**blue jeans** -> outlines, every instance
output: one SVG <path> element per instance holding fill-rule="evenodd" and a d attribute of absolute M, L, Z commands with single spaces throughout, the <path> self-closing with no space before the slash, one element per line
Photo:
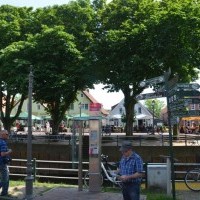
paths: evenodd
<path fill-rule="evenodd" d="M 5 164 L 1 164 L 0 167 L 0 181 L 2 186 L 2 190 L 1 195 L 3 196 L 8 195 L 9 181 L 9 169 L 7 165 Z"/>
<path fill-rule="evenodd" d="M 140 183 L 126 182 L 128 183 L 123 183 L 122 191 L 123 197 L 124 200 L 140 200 Z"/>

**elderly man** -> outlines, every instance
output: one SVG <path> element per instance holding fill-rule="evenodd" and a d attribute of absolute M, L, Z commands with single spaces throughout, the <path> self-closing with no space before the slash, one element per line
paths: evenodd
<path fill-rule="evenodd" d="M 122 153 L 122 157 L 119 164 L 119 171 L 118 171 L 120 175 L 119 179 L 123 182 L 122 192 L 124 200 L 139 200 L 140 198 L 140 187 L 141 181 L 143 174 L 143 162 L 140 156 L 133 151 L 132 147 L 132 143 L 129 141 L 124 141 L 122 144 L 121 148 L 120 146 L 120 150 Z"/>
<path fill-rule="evenodd" d="M 2 187 L 1 197 L 2 196 L 8 196 L 9 180 L 9 173 L 8 164 L 10 157 L 10 155 L 12 151 L 13 150 L 9 149 L 8 148 L 6 140 L 9 138 L 7 130 L 3 130 L 1 131 L 0 132 L 0 177 L 0 187 Z"/>

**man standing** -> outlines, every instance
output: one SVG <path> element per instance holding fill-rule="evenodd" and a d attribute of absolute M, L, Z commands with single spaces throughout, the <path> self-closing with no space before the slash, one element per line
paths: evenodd
<path fill-rule="evenodd" d="M 9 149 L 8 148 L 6 140 L 9 138 L 7 130 L 3 130 L 1 131 L 0 132 L 0 177 L 0 187 L 2 187 L 2 191 L 0 196 L 8 196 L 9 180 L 9 173 L 8 164 L 10 157 L 10 155 L 12 151 L 13 150 Z"/>
<path fill-rule="evenodd" d="M 122 153 L 123 154 L 119 164 L 119 175 L 120 173 L 119 181 L 120 179 L 123 183 L 122 192 L 124 200 L 139 200 L 140 198 L 140 189 L 141 181 L 143 174 L 143 162 L 140 156 L 133 151 L 132 149 L 132 145 L 130 141 L 124 141 L 121 146 L 120 150 Z"/>

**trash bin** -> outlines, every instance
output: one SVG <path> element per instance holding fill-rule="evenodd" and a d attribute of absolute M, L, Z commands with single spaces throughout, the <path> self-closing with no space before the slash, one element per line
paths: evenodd
<path fill-rule="evenodd" d="M 163 165 L 159 164 L 161 165 L 148 165 L 147 168 L 147 185 L 149 189 L 160 189 L 162 191 L 167 192 L 168 182 L 167 175 L 167 165 Z"/>

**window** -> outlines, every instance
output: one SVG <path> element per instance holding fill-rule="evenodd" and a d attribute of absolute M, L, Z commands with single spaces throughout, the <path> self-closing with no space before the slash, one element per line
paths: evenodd
<path fill-rule="evenodd" d="M 141 114 L 142 112 L 142 111 L 141 107 L 138 107 L 138 113 Z"/>
<path fill-rule="evenodd" d="M 191 104 L 190 108 L 191 110 L 195 110 L 195 104 Z"/>
<path fill-rule="evenodd" d="M 37 110 L 40 110 L 41 106 L 40 108 L 40 104 L 37 104 Z"/>
<path fill-rule="evenodd" d="M 83 104 L 85 110 L 88 110 L 88 104 Z"/>
<path fill-rule="evenodd" d="M 198 104 L 198 108 L 200 111 L 200 104 Z"/>
<path fill-rule="evenodd" d="M 74 110 L 74 104 L 72 104 L 74 103 L 70 104 L 70 108 L 68 109 L 73 110 Z"/>
<path fill-rule="evenodd" d="M 81 95 L 82 98 L 84 96 L 82 92 Z"/>
<path fill-rule="evenodd" d="M 122 114 L 123 113 L 123 109 L 121 108 L 119 108 L 119 113 Z"/>

